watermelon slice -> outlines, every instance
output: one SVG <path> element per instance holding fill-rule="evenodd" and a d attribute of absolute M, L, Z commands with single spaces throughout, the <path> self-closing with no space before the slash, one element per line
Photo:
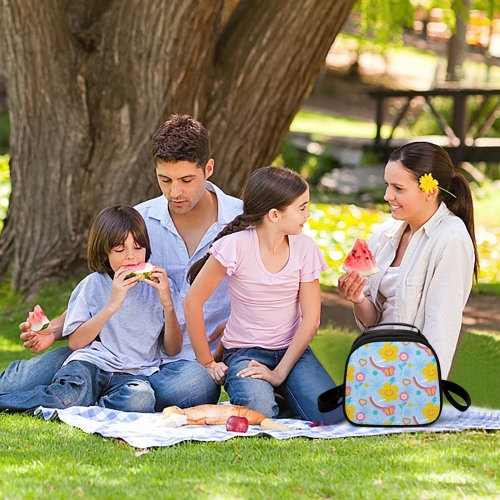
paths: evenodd
<path fill-rule="evenodd" d="M 354 246 L 347 256 L 347 257 L 342 266 L 342 267 L 346 272 L 353 271 L 358 272 L 361 276 L 366 277 L 379 272 L 378 267 L 371 251 L 370 250 L 366 241 L 362 239 L 356 239 Z"/>
<path fill-rule="evenodd" d="M 139 275 L 140 276 L 139 281 L 143 281 L 145 279 L 150 279 L 152 271 L 154 267 L 152 264 L 143 262 L 139 264 L 132 264 L 122 266 L 131 272 L 125 276 L 125 280 L 126 279 Z"/>
<path fill-rule="evenodd" d="M 28 318 L 27 322 L 28 322 L 30 326 L 30 330 L 36 332 L 46 329 L 49 325 L 49 321 L 42 309 L 39 305 L 36 305 L 33 311 L 28 313 Z"/>

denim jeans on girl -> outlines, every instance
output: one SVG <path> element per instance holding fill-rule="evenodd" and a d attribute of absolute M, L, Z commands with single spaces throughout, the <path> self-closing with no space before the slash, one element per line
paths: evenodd
<path fill-rule="evenodd" d="M 146 412 L 153 412 L 155 403 L 154 392 L 146 376 L 107 372 L 90 363 L 83 361 L 73 361 L 58 370 L 50 384 L 40 384 L 28 389 L 6 394 L 0 394 L 0 410 L 21 411 L 28 411 L 40 406 L 52 408 L 66 408 L 72 406 L 90 406 L 95 405 L 123 411 Z"/>
<path fill-rule="evenodd" d="M 303 420 L 321 422 L 327 424 L 333 424 L 344 420 L 342 409 L 337 409 L 327 413 L 320 413 L 318 409 L 317 398 L 324 391 L 335 387 L 334 382 L 308 347 L 296 363 L 283 383 L 279 387 L 274 387 L 266 381 L 249 377 L 242 378 L 235 375 L 248 365 L 251 360 L 255 360 L 265 365 L 272 370 L 276 367 L 286 352 L 286 349 L 278 350 L 271 350 L 255 347 L 244 349 L 225 349 L 223 357 L 224 363 L 228 365 L 225 387 L 232 404 L 245 406 L 261 413 L 270 418 L 275 418 L 279 416 L 279 408 L 276 400 L 275 393 L 279 394 L 296 417 Z"/>

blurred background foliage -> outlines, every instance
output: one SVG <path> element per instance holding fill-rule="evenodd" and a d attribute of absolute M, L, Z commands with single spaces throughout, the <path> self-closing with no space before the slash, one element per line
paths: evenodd
<path fill-rule="evenodd" d="M 311 215 L 305 232 L 313 237 L 325 255 L 329 268 L 322 276 L 321 285 L 328 287 L 337 285 L 338 277 L 344 272 L 341 267 L 344 260 L 357 238 L 367 239 L 383 221 L 390 217 L 389 213 L 379 207 L 373 208 L 342 204 L 311 203 L 310 208 Z M 500 227 L 493 222 L 499 218 L 491 219 L 488 215 L 489 223 L 485 223 L 482 213 L 500 212 L 500 184 L 491 184 L 481 199 L 475 194 L 476 218 L 476 236 L 480 258 L 480 284 L 500 283 Z"/>
<path fill-rule="evenodd" d="M 3 222 L 5 218 L 8 206 L 9 197 L 11 188 L 10 180 L 9 157 L 6 153 L 5 155 L 0 155 L 0 232 L 3 227 Z"/>

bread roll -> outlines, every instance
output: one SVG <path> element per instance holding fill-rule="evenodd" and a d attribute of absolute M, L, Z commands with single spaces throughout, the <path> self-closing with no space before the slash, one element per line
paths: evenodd
<path fill-rule="evenodd" d="M 183 409 L 174 406 L 165 408 L 162 413 L 162 419 L 166 419 L 171 415 L 175 413 L 187 416 L 187 425 L 225 425 L 229 416 L 237 416 L 246 417 L 250 425 L 260 425 L 262 421 L 266 418 L 263 414 L 252 410 L 244 406 L 228 405 L 216 405 L 207 404 Z"/>

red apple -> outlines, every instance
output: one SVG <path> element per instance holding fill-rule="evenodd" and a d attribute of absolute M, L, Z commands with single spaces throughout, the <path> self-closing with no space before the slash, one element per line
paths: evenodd
<path fill-rule="evenodd" d="M 248 430 L 249 424 L 247 417 L 242 417 L 233 415 L 229 417 L 226 423 L 226 430 L 229 431 L 244 433 Z"/>

